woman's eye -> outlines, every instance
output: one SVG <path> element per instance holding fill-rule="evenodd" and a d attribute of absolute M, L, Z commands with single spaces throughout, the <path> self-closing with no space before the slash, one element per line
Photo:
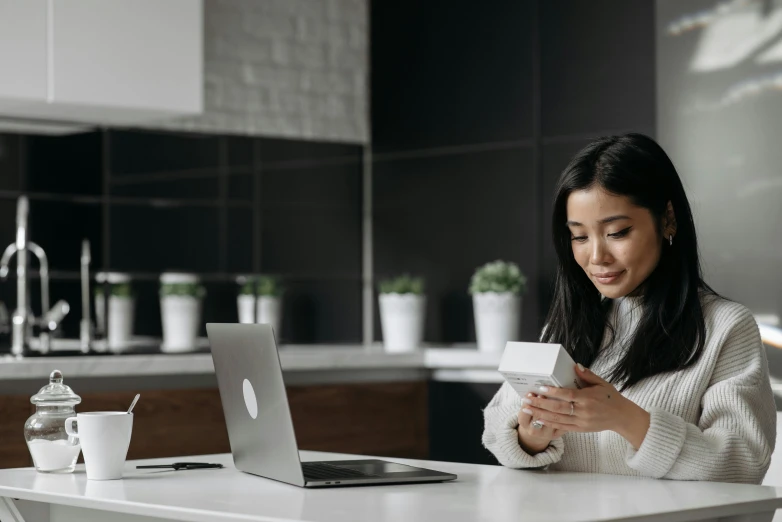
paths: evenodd
<path fill-rule="evenodd" d="M 587 237 L 585 236 L 573 236 L 572 238 L 571 236 L 571 241 L 581 242 L 585 242 L 587 239 Z"/>
<path fill-rule="evenodd" d="M 609 237 L 616 238 L 620 238 L 626 236 L 629 232 L 632 227 L 628 227 L 616 233 L 609 234 Z"/>

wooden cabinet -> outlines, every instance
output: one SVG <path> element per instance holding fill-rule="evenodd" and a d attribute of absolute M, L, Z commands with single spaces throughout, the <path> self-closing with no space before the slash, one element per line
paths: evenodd
<path fill-rule="evenodd" d="M 426 458 L 428 454 L 427 382 L 370 383 L 294 386 L 287 387 L 289 402 L 299 449 L 395 457 Z M 180 456 L 231 452 L 218 389 L 145 390 L 134 410 L 134 427 L 128 454 L 129 459 Z M 0 427 L 0 468 L 27 466 L 32 464 L 22 433 L 24 421 L 34 412 L 28 396 L 0 396 L 0 410 L 5 415 Z M 135 395 L 134 391 L 83 393 L 77 412 L 126 410 Z"/>
<path fill-rule="evenodd" d="M 98 124 L 132 124 L 171 116 L 201 113 L 203 106 L 203 0 L 133 0 L 70 0 L 62 2 L 48 2 L 44 0 L 0 0 L 0 116 Z"/>
<path fill-rule="evenodd" d="M 0 468 L 32 466 L 32 461 L 24 437 L 24 425 L 27 419 L 32 415 L 35 410 L 34 406 L 30 403 L 30 396 L 24 395 L 0 395 L 0 413 L 2 417 L 0 424 Z"/>

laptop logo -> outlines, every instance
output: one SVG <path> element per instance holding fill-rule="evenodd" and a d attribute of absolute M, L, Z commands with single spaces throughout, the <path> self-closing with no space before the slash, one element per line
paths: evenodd
<path fill-rule="evenodd" d="M 243 384 L 243 393 L 245 405 L 249 414 L 253 419 L 257 419 L 258 412 L 257 401 L 254 389 L 252 385 L 248 379 L 244 379 Z"/>

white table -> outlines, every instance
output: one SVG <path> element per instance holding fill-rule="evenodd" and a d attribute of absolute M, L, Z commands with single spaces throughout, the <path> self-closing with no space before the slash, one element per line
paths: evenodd
<path fill-rule="evenodd" d="M 758 522 L 771 520 L 774 511 L 782 506 L 782 488 L 705 482 L 684 482 L 577 473 L 514 470 L 501 467 L 400 459 L 388 459 L 458 474 L 456 482 L 308 490 L 239 472 L 233 467 L 230 454 L 171 459 L 159 459 L 128 462 L 124 479 L 115 481 L 87 481 L 81 465 L 73 475 L 42 475 L 29 468 L 0 470 L 0 522 L 95 522 L 99 521 L 126 522 L 172 520 L 198 522 L 247 521 L 311 521 L 334 522 L 357 521 L 447 522 L 476 521 L 516 522 L 525 521 L 678 521 L 711 519 Z M 227 466 L 223 469 L 181 471 L 135 470 L 135 464 L 166 463 L 181 460 L 219 462 Z M 356 456 L 303 451 L 302 460 L 344 459 Z"/>

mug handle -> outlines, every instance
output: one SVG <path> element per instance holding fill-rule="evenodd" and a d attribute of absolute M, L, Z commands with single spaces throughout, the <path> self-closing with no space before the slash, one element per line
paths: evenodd
<path fill-rule="evenodd" d="M 71 436 L 78 438 L 79 434 L 75 431 L 73 429 L 73 423 L 77 421 L 77 417 L 70 417 L 66 419 L 65 424 L 65 430 L 68 435 Z"/>

